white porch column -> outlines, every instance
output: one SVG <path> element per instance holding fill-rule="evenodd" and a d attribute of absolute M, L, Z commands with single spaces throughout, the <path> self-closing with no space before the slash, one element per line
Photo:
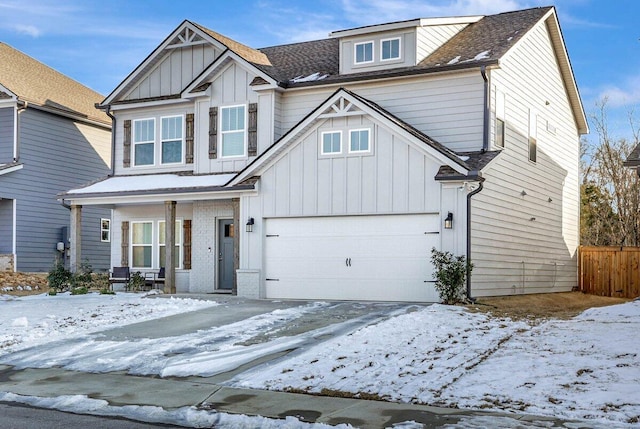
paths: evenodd
<path fill-rule="evenodd" d="M 175 255 L 175 237 L 176 207 L 176 201 L 165 201 L 165 278 L 164 293 L 176 294 L 175 273 L 176 264 Z"/>
<path fill-rule="evenodd" d="M 81 263 L 81 242 L 82 238 L 81 233 L 82 227 L 81 229 L 82 205 L 72 205 L 71 208 L 70 231 L 70 272 L 76 272 Z"/>

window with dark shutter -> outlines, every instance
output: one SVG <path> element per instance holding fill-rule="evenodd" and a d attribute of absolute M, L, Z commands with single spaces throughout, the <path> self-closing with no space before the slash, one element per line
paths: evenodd
<path fill-rule="evenodd" d="M 250 103 L 248 106 L 248 156 L 257 156 L 257 103 Z"/>
<path fill-rule="evenodd" d="M 214 106 L 209 108 L 209 159 L 217 159 L 217 131 L 218 125 L 217 121 L 218 115 L 218 107 Z"/>
<path fill-rule="evenodd" d="M 131 120 L 125 120 L 123 124 L 124 128 L 123 152 L 123 167 L 127 168 L 130 167 L 131 151 Z"/>
<path fill-rule="evenodd" d="M 185 219 L 183 222 L 183 244 L 184 248 L 183 259 L 183 269 L 191 269 L 191 220 Z"/>
<path fill-rule="evenodd" d="M 129 266 L 128 256 L 129 252 L 129 221 L 122 221 L 121 226 L 121 266 L 125 267 Z"/>
<path fill-rule="evenodd" d="M 194 114 L 189 112 L 186 116 L 186 151 L 185 155 L 187 156 L 185 160 L 187 164 L 192 164 L 194 160 Z"/>

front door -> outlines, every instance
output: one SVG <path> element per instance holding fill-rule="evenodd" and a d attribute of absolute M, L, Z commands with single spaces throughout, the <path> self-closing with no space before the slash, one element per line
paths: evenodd
<path fill-rule="evenodd" d="M 232 219 L 219 220 L 218 227 L 218 289 L 227 290 L 233 290 L 234 266 L 234 224 Z"/>

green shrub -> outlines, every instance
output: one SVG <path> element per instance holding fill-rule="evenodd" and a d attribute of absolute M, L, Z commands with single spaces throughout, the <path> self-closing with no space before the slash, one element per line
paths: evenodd
<path fill-rule="evenodd" d="M 455 256 L 449 252 L 442 252 L 433 248 L 431 254 L 431 261 L 435 269 L 433 274 L 435 281 L 435 288 L 439 295 L 442 302 L 450 305 L 465 301 L 465 287 L 467 272 L 471 273 L 473 265 L 466 260 L 465 256 Z"/>
<path fill-rule="evenodd" d="M 128 286 L 129 289 L 134 291 L 138 291 L 144 288 L 145 284 L 145 279 L 143 275 L 142 275 L 140 271 L 134 272 L 136 273 L 131 274 Z"/>
<path fill-rule="evenodd" d="M 82 288 L 87 289 L 91 287 L 92 281 L 92 267 L 90 263 L 86 260 L 81 263 L 76 272 L 72 274 L 70 280 L 72 289 L 80 289 Z"/>
<path fill-rule="evenodd" d="M 59 259 L 61 258 L 56 258 L 54 265 L 48 274 L 47 279 L 50 290 L 57 292 L 62 292 L 68 289 L 70 285 L 71 281 L 71 275 L 70 271 L 65 268 L 64 263 Z"/>
<path fill-rule="evenodd" d="M 102 288 L 99 290 L 99 294 L 104 295 L 115 295 L 115 292 L 112 290 L 108 288 Z"/>
<path fill-rule="evenodd" d="M 88 292 L 88 288 L 84 286 L 79 286 L 81 287 L 73 287 L 71 290 L 71 295 L 76 295 L 87 294 Z"/>

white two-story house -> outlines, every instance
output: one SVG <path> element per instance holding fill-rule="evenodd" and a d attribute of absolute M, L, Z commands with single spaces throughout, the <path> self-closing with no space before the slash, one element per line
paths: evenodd
<path fill-rule="evenodd" d="M 333 299 L 400 301 L 437 301 L 430 259 L 432 247 L 466 256 L 475 264 L 467 294 L 477 296 L 566 291 L 576 286 L 579 209 L 578 161 L 580 135 L 588 132 L 585 116 L 554 7 L 550 6 L 488 16 L 417 19 L 335 31 L 327 39 L 258 49 L 250 48 L 190 21 L 182 22 L 98 107 L 114 118 L 113 175 L 59 196 L 72 207 L 72 225 L 82 219 L 82 207 L 101 206 L 113 209 L 111 238 L 112 266 L 129 266 L 132 271 L 153 272 L 166 267 L 166 291 L 211 293 L 228 291 L 252 298 Z"/>

